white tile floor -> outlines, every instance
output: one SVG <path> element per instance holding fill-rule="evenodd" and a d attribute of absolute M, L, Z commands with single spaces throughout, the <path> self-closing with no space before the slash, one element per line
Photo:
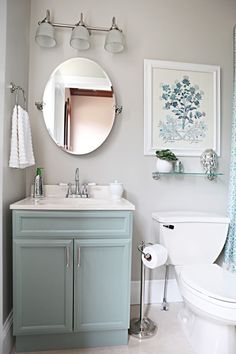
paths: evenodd
<path fill-rule="evenodd" d="M 146 307 L 147 315 L 158 324 L 158 332 L 154 337 L 140 341 L 133 337 L 130 336 L 128 346 L 109 347 L 66 350 L 42 352 L 31 352 L 31 354 L 104 354 L 108 354 L 112 353 L 117 354 L 194 354 L 189 345 L 183 333 L 179 322 L 177 318 L 177 314 L 181 304 L 175 303 L 171 303 L 168 312 L 160 311 L 160 305 L 151 305 Z M 131 313 L 132 318 L 138 315 L 138 306 L 132 306 Z M 12 354 L 15 354 L 14 349 Z"/>

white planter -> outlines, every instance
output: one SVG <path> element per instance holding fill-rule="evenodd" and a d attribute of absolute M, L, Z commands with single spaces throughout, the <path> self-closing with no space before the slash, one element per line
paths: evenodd
<path fill-rule="evenodd" d="M 159 172 L 163 172 L 167 173 L 172 171 L 173 169 L 173 163 L 169 161 L 163 160 L 159 158 L 157 158 L 156 163 L 156 171 Z"/>

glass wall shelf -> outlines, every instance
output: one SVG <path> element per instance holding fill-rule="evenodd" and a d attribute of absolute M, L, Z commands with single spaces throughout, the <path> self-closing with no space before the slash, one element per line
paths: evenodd
<path fill-rule="evenodd" d="M 216 172 L 212 173 L 196 172 L 177 172 L 171 171 L 173 172 L 153 172 L 152 174 L 152 178 L 155 180 L 159 180 L 161 176 L 168 176 L 166 175 L 173 176 L 203 176 L 207 177 L 208 180 L 214 180 L 218 177 L 216 176 L 222 176 L 223 174 L 224 173 L 220 173 Z"/>

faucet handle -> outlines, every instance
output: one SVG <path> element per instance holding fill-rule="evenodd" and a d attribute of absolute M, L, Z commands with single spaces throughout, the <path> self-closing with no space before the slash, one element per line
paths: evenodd
<path fill-rule="evenodd" d="M 72 189 L 72 183 L 68 183 L 68 190 L 67 191 L 66 198 L 70 198 L 73 194 Z"/>
<path fill-rule="evenodd" d="M 88 191 L 87 184 L 83 184 L 82 189 L 81 197 L 86 198 L 90 197 L 89 196 Z"/>

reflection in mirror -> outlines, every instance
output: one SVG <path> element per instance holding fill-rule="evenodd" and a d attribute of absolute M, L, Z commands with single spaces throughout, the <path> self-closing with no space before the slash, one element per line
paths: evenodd
<path fill-rule="evenodd" d="M 95 62 L 85 58 L 74 58 L 68 60 L 57 67 L 50 77 L 45 88 L 43 99 L 45 104 L 43 112 L 46 126 L 51 136 L 56 143 L 67 152 L 80 155 L 94 151 L 105 141 L 111 130 L 114 122 L 115 114 L 115 98 L 111 82 L 104 70 Z"/>

